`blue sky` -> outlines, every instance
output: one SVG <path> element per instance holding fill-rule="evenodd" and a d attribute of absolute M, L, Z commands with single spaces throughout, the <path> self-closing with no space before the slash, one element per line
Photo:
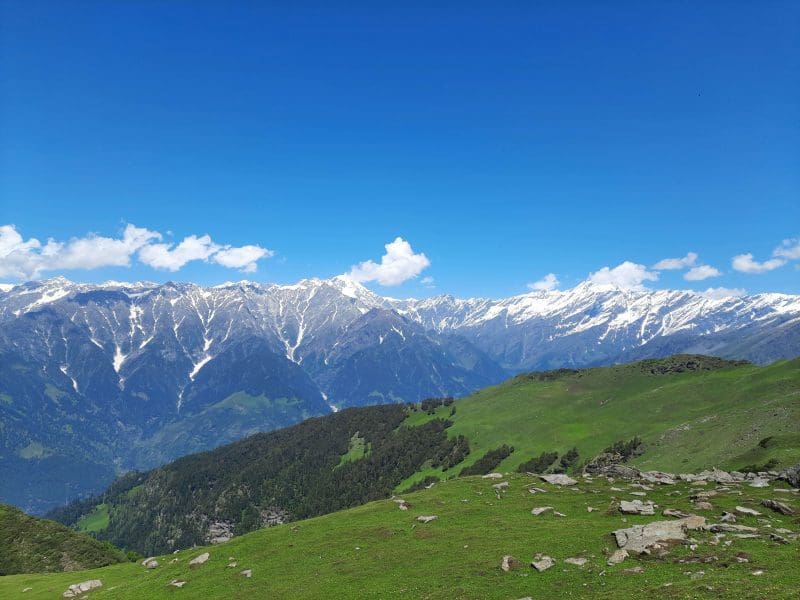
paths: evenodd
<path fill-rule="evenodd" d="M 645 267 L 615 272 L 647 286 L 704 290 L 709 287 L 800 293 L 800 272 L 792 241 L 781 251 L 782 240 L 800 238 L 800 6 L 795 2 L 582 2 L 404 3 L 381 9 L 365 4 L 234 2 L 5 2 L 0 3 L 0 225 L 13 225 L 0 244 L 0 280 L 12 281 L 23 266 L 36 276 L 63 274 L 75 280 L 188 280 L 211 284 L 238 278 L 282 282 L 348 272 L 364 260 L 380 262 L 385 246 L 400 236 L 410 247 L 393 246 L 397 270 L 375 263 L 356 270 L 363 281 L 381 293 L 398 296 L 436 294 L 503 296 L 526 291 L 528 285 L 553 272 L 563 289 L 627 261 Z M 686 282 L 689 265 L 647 276 L 661 259 L 687 256 L 721 274 Z M 139 245 L 69 244 L 88 235 L 121 239 L 128 223 L 146 230 L 144 260 Z M 128 252 L 105 267 L 96 257 Z M 253 263 L 241 246 L 265 250 Z M 173 250 L 186 236 L 193 236 L 181 256 Z M 182 256 L 205 256 L 180 266 Z"/>

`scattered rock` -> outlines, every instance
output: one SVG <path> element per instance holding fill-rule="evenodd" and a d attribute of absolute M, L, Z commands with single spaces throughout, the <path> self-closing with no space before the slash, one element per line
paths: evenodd
<path fill-rule="evenodd" d="M 22 593 L 25 593 L 32 590 L 34 588 L 28 587 L 27 587 L 22 590 Z"/>
<path fill-rule="evenodd" d="M 785 538 L 775 533 L 770 533 L 768 538 L 772 541 L 782 544 L 787 544 L 791 543 Z"/>
<path fill-rule="evenodd" d="M 640 477 L 645 481 L 649 483 L 654 483 L 666 485 L 675 485 L 675 476 L 674 474 L 657 471 L 648 471 L 640 473 Z"/>
<path fill-rule="evenodd" d="M 168 586 L 172 586 L 178 588 L 182 588 L 187 582 L 183 580 L 179 580 L 175 579 L 169 582 Z"/>
<path fill-rule="evenodd" d="M 665 509 L 662 513 L 663 516 L 666 516 L 680 518 L 686 518 L 690 516 L 689 514 L 678 510 L 672 509 Z"/>
<path fill-rule="evenodd" d="M 92 590 L 103 586 L 102 581 L 97 579 L 89 580 L 76 584 L 70 585 L 66 591 L 61 596 L 65 598 L 71 598 L 80 596 Z"/>
<path fill-rule="evenodd" d="M 769 480 L 762 478 L 757 478 L 752 480 L 749 484 L 750 487 L 759 488 L 769 487 Z"/>
<path fill-rule="evenodd" d="M 556 485 L 569 486 L 576 485 L 578 481 L 564 474 L 549 474 L 547 475 L 539 475 L 540 478 L 548 483 Z"/>
<path fill-rule="evenodd" d="M 538 516 L 553 509 L 553 507 L 549 506 L 544 506 L 542 507 L 536 507 L 531 510 L 531 514 L 535 516 Z"/>
<path fill-rule="evenodd" d="M 637 525 L 627 528 L 614 531 L 614 535 L 619 548 L 638 554 L 647 553 L 652 549 L 659 546 L 664 542 L 686 540 L 686 530 L 691 529 L 697 529 L 705 525 L 705 518 L 696 516 L 691 516 L 684 519 L 669 521 L 658 521 L 649 523 L 645 525 Z"/>
<path fill-rule="evenodd" d="M 511 555 L 506 555 L 502 558 L 500 567 L 502 571 L 507 572 L 511 571 L 514 568 L 518 567 L 521 563 Z"/>
<path fill-rule="evenodd" d="M 438 516 L 434 515 L 430 515 L 432 516 L 418 516 L 416 520 L 419 522 L 424 523 L 428 523 L 438 519 Z"/>
<path fill-rule="evenodd" d="M 756 570 L 752 572 L 751 575 L 756 576 L 760 576 L 764 574 L 764 571 L 762 570 Z"/>
<path fill-rule="evenodd" d="M 591 513 L 592 512 L 596 509 L 591 506 L 587 506 L 586 508 L 587 512 Z"/>
<path fill-rule="evenodd" d="M 721 518 L 720 519 L 721 522 L 726 523 L 735 523 L 737 519 L 735 514 L 728 512 L 723 512 L 723 514 Z"/>
<path fill-rule="evenodd" d="M 713 510 L 713 505 L 710 503 L 706 501 L 699 501 L 694 503 L 694 508 L 697 510 Z"/>
<path fill-rule="evenodd" d="M 555 560 L 550 557 L 545 555 L 538 557 L 531 562 L 531 566 L 537 570 L 538 572 L 542 572 L 550 568 L 555 565 Z"/>
<path fill-rule="evenodd" d="M 644 572 L 643 568 L 641 566 L 637 566 L 635 567 L 622 570 L 622 573 L 625 574 L 629 575 L 636 574 L 640 574 Z"/>
<path fill-rule="evenodd" d="M 629 555 L 628 551 L 624 549 L 615 550 L 608 558 L 607 561 L 607 565 L 612 565 L 620 563 L 624 561 Z"/>
<path fill-rule="evenodd" d="M 579 567 L 583 567 L 586 563 L 588 559 L 581 557 L 572 557 L 564 559 L 564 563 L 574 565 Z"/>
<path fill-rule="evenodd" d="M 795 510 L 787 504 L 776 500 L 766 499 L 762 501 L 762 505 L 770 509 L 780 513 L 784 515 L 790 516 L 795 514 Z"/>
<path fill-rule="evenodd" d="M 155 559 L 151 559 L 145 563 L 145 567 L 148 569 L 154 569 L 158 567 L 159 566 L 159 562 Z"/>
<path fill-rule="evenodd" d="M 646 492 L 645 492 L 633 491 L 635 492 L 630 492 L 630 494 L 635 496 L 644 497 L 647 495 Z"/>
<path fill-rule="evenodd" d="M 498 479 L 502 478 L 502 474 L 494 472 L 495 473 L 490 473 L 482 476 L 482 478 L 487 479 Z"/>
<path fill-rule="evenodd" d="M 206 552 L 194 558 L 189 562 L 189 566 L 194 566 L 203 564 L 209 560 L 210 556 L 209 552 Z"/>
<path fill-rule="evenodd" d="M 554 511 L 554 516 L 561 517 L 566 517 L 566 515 L 565 514 L 558 511 Z"/>
<path fill-rule="evenodd" d="M 247 578 L 251 578 L 252 574 L 252 570 L 250 569 L 246 569 L 241 571 L 236 575 Z"/>
<path fill-rule="evenodd" d="M 537 487 L 532 487 L 528 489 L 529 492 L 533 494 L 540 493 L 545 493 L 548 491 L 544 489 Z"/>
<path fill-rule="evenodd" d="M 624 514 L 655 515 L 655 505 L 651 502 L 644 503 L 637 499 L 638 500 L 628 501 L 622 500 L 620 503 L 619 510 Z"/>
<path fill-rule="evenodd" d="M 237 562 L 230 562 L 227 566 L 227 568 L 236 568 L 237 564 Z"/>
<path fill-rule="evenodd" d="M 499 490 L 504 489 L 509 487 L 509 483 L 508 481 L 504 481 L 496 484 L 493 484 L 492 487 L 497 490 Z"/>
<path fill-rule="evenodd" d="M 736 513 L 743 516 L 760 516 L 762 513 L 753 509 L 741 506 L 736 506 L 735 509 Z"/>
<path fill-rule="evenodd" d="M 718 524 L 713 524 L 709 526 L 709 531 L 716 533 L 726 532 L 729 533 L 758 533 L 758 528 L 743 525 L 739 525 L 727 523 L 720 523 Z"/>

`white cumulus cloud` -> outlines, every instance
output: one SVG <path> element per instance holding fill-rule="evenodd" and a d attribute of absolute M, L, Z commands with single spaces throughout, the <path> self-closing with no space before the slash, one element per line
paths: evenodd
<path fill-rule="evenodd" d="M 800 260 L 800 239 L 795 238 L 793 239 L 789 239 L 783 240 L 782 244 L 773 251 L 773 256 L 789 260 Z"/>
<path fill-rule="evenodd" d="M 723 299 L 731 297 L 738 297 L 746 295 L 746 290 L 739 288 L 711 287 L 700 293 L 700 294 L 710 299 Z"/>
<path fill-rule="evenodd" d="M 707 265 L 700 265 L 692 268 L 683 275 L 684 280 L 689 281 L 699 281 L 714 277 L 720 276 L 722 273 L 714 267 Z"/>
<path fill-rule="evenodd" d="M 550 291 L 558 288 L 560 283 L 555 273 L 549 273 L 539 280 L 534 282 L 526 284 L 529 289 L 539 291 Z"/>
<path fill-rule="evenodd" d="M 87 270 L 105 267 L 129 267 L 136 256 L 141 262 L 154 268 L 176 271 L 191 261 L 198 260 L 211 261 L 224 266 L 250 272 L 256 270 L 256 261 L 261 258 L 271 256 L 272 252 L 259 246 L 248 245 L 240 247 L 222 246 L 213 242 L 208 235 L 198 236 L 192 234 L 176 245 L 172 243 L 162 243 L 162 233 L 127 224 L 120 237 L 107 237 L 91 233 L 83 237 L 75 237 L 65 242 L 49 239 L 44 245 L 36 238 L 24 239 L 14 225 L 0 225 L 0 277 L 18 279 L 33 279 L 48 271 L 79 269 Z"/>
<path fill-rule="evenodd" d="M 225 267 L 238 269 L 244 272 L 251 273 L 257 271 L 257 261 L 263 258 L 268 258 L 274 255 L 273 251 L 267 249 L 257 245 L 244 245 L 246 246 L 236 247 L 226 246 L 214 253 L 210 260 Z"/>
<path fill-rule="evenodd" d="M 348 277 L 357 282 L 364 282 L 377 281 L 380 285 L 387 286 L 399 285 L 407 280 L 415 277 L 430 265 L 430 260 L 422 253 L 416 254 L 409 243 L 398 236 L 394 241 L 385 245 L 386 252 L 382 257 L 379 265 L 370 259 L 352 267 Z"/>
<path fill-rule="evenodd" d="M 689 252 L 684 258 L 667 258 L 663 259 L 654 265 L 652 269 L 659 270 L 675 270 L 687 268 L 694 266 L 699 255 L 693 252 Z"/>
<path fill-rule="evenodd" d="M 596 272 L 590 274 L 588 278 L 588 282 L 598 285 L 611 285 L 618 288 L 625 289 L 642 289 L 645 281 L 657 281 L 659 276 L 657 272 L 649 271 L 646 266 L 628 261 L 626 261 L 613 268 L 606 266 Z"/>
<path fill-rule="evenodd" d="M 786 259 L 782 258 L 774 258 L 761 262 L 755 261 L 751 253 L 736 255 L 732 260 L 732 267 L 737 271 L 750 274 L 758 274 L 767 272 L 778 268 L 782 266 L 786 263 Z"/>

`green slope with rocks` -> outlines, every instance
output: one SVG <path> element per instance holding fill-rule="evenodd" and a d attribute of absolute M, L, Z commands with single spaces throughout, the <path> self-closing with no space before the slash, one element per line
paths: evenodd
<path fill-rule="evenodd" d="M 95 579 L 103 585 L 91 592 L 91 598 L 262 598 L 425 599 L 615 598 L 795 598 L 800 587 L 799 496 L 785 482 L 771 481 L 764 487 L 751 487 L 752 481 L 726 483 L 677 481 L 674 485 L 656 485 L 638 481 L 597 477 L 566 487 L 549 484 L 533 476 L 513 472 L 498 479 L 471 477 L 455 479 L 403 497 L 376 501 L 356 508 L 247 534 L 220 545 L 193 549 L 157 557 L 158 566 L 152 569 L 132 563 L 79 573 L 0 577 L 0 598 L 57 598 L 71 585 Z M 685 531 L 679 526 L 681 539 L 668 540 L 641 556 L 634 553 L 619 564 L 607 564 L 619 544 L 611 532 L 660 521 L 679 522 L 679 518 L 662 515 L 668 509 L 704 517 L 705 527 Z M 652 516 L 620 513 L 621 500 L 651 502 L 657 505 Z M 776 500 L 796 514 L 788 516 L 762 505 L 764 500 Z M 192 567 L 190 560 L 209 552 L 208 561 Z M 551 558 L 552 566 L 540 572 L 531 563 L 546 566 Z M 430 523 L 419 522 L 419 516 L 436 516 Z M 552 507 L 536 517 L 532 508 Z M 505 556 L 511 569 L 500 568 Z"/>
<path fill-rule="evenodd" d="M 525 374 L 457 401 L 433 400 L 412 406 L 392 405 L 351 409 L 269 434 L 260 434 L 214 451 L 190 456 L 145 474 L 133 474 L 116 482 L 105 494 L 52 513 L 54 518 L 71 525 L 99 524 L 94 533 L 119 545 L 148 555 L 208 543 L 212 538 L 245 533 L 274 522 L 307 518 L 354 506 L 464 473 L 482 474 L 494 469 L 513 471 L 546 452 L 556 456 L 551 464 L 526 470 L 579 472 L 588 461 L 615 443 L 641 439 L 628 461 L 636 466 L 686 472 L 717 466 L 729 469 L 779 468 L 800 462 L 800 359 L 762 367 L 708 357 L 686 355 L 603 368 Z M 103 520 L 95 518 L 101 504 Z"/>

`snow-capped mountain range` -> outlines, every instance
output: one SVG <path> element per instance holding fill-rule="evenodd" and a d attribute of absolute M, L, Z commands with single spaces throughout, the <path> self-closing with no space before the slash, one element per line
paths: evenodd
<path fill-rule="evenodd" d="M 458 299 L 445 295 L 422 300 L 385 298 L 344 277 L 306 280 L 293 285 L 259 284 L 245 281 L 209 287 L 178 283 L 131 283 L 79 284 L 60 278 L 0 287 L 0 425 L 6 433 L 0 446 L 0 470 L 30 469 L 33 458 L 42 469 L 84 464 L 95 474 L 84 488 L 92 489 L 116 470 L 145 466 L 343 407 L 372 403 L 414 401 L 430 396 L 462 395 L 520 371 L 605 364 L 682 352 L 697 352 L 764 362 L 800 355 L 800 296 L 776 294 L 715 298 L 689 291 L 625 290 L 585 283 L 566 291 L 538 291 L 503 299 Z M 23 492 L 27 507 L 36 510 L 38 490 Z M 16 495 L 0 488 L 0 501 Z"/>

